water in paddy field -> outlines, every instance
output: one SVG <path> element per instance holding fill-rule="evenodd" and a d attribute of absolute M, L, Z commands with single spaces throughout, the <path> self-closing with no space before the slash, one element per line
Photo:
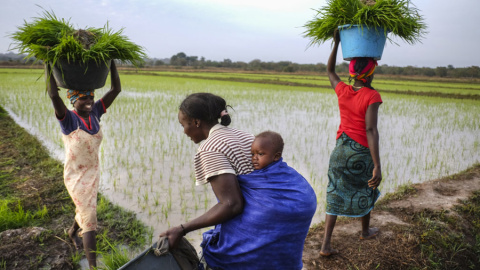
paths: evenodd
<path fill-rule="evenodd" d="M 321 222 L 324 217 L 328 162 L 330 154 L 334 147 L 339 118 L 336 95 L 332 92 L 319 92 L 299 91 L 292 87 L 280 90 L 273 86 L 207 81 L 163 79 L 159 82 L 134 81 L 135 77 L 123 77 L 123 91 L 101 120 L 104 137 L 100 151 L 101 175 L 101 192 L 115 203 L 136 213 L 139 219 L 155 230 L 152 241 L 156 241 L 159 233 L 172 226 L 176 226 L 202 214 L 217 202 L 209 185 L 196 186 L 194 180 L 193 159 L 197 146 L 183 132 L 177 118 L 179 104 L 189 92 L 210 92 L 222 95 L 235 110 L 230 110 L 232 117 L 232 126 L 255 134 L 267 130 L 278 131 L 285 140 L 284 161 L 297 170 L 310 182 L 317 194 L 318 206 L 313 223 Z M 385 95 L 379 113 L 380 151 L 383 179 L 380 189 L 383 194 L 394 191 L 400 185 L 425 181 L 461 171 L 480 161 L 480 123 L 478 102 L 393 95 Z M 0 88 L 0 105 L 7 109 L 14 119 L 42 141 L 56 158 L 63 161 L 63 146 L 58 122 L 55 118 L 51 103 L 40 82 L 15 89 L 15 96 Z M 198 251 L 204 229 L 187 235 Z M 101 97 L 106 89 L 98 89 L 96 98 Z M 36 90 L 35 98 L 30 98 Z"/>

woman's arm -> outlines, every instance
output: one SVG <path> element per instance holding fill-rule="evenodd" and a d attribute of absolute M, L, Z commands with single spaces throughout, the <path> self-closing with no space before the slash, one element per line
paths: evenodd
<path fill-rule="evenodd" d="M 49 65 L 48 62 L 45 66 L 45 78 L 47 81 L 47 88 L 48 94 L 52 101 L 56 116 L 58 119 L 62 119 L 65 117 L 66 109 L 67 109 L 62 99 L 59 95 L 59 89 L 51 71 L 50 63 Z"/>
<path fill-rule="evenodd" d="M 114 60 L 111 60 L 111 64 L 110 68 L 111 68 L 110 74 L 111 80 L 111 89 L 102 97 L 103 103 L 105 106 L 105 108 L 111 107 L 110 106 L 121 91 L 121 85 L 119 75 Z"/>
<path fill-rule="evenodd" d="M 339 77 L 336 73 L 335 71 L 338 48 L 340 41 L 340 37 L 338 31 L 334 31 L 334 46 L 328 60 L 327 65 L 327 73 L 332 87 L 335 89 L 338 83 L 341 81 Z"/>
<path fill-rule="evenodd" d="M 242 213 L 244 204 L 242 194 L 236 176 L 233 174 L 223 174 L 210 178 L 210 183 L 218 201 L 219 202 L 204 214 L 186 223 L 182 224 L 183 228 L 181 226 L 173 227 L 159 235 L 168 237 L 170 248 L 174 248 L 185 232 L 186 233 L 199 229 L 219 224 L 229 220 L 241 213 Z"/>
<path fill-rule="evenodd" d="M 366 131 L 368 143 L 370 151 L 374 164 L 373 174 L 371 179 L 368 181 L 368 185 L 374 189 L 379 186 L 382 179 L 381 168 L 381 164 L 379 154 L 379 136 L 377 127 L 378 113 L 378 109 L 381 103 L 377 102 L 372 104 L 368 106 L 365 118 L 366 122 Z"/>

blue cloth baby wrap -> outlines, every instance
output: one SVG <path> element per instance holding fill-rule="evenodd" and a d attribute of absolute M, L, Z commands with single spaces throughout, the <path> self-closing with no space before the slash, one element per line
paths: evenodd
<path fill-rule="evenodd" d="M 247 175 L 241 175 L 237 176 L 245 201 L 243 213 L 203 234 L 202 248 L 206 263 L 213 269 L 301 269 L 304 243 L 317 204 L 316 195 L 313 189 L 303 176 L 280 159 L 261 170 L 257 170 Z"/>

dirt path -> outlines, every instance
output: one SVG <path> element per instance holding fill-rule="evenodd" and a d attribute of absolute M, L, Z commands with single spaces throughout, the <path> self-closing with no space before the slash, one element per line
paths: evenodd
<path fill-rule="evenodd" d="M 408 194 L 399 199 L 387 199 L 378 203 L 372 214 L 371 226 L 380 228 L 380 235 L 374 240 L 359 240 L 361 223 L 359 219 L 339 219 L 334 231 L 332 241 L 333 247 L 339 250 L 340 254 L 325 258 L 319 255 L 324 230 L 323 225 L 311 230 L 306 240 L 303 258 L 305 269 L 407 269 L 413 267 L 425 268 L 425 260 L 420 253 L 419 242 L 423 236 L 418 234 L 418 226 L 413 217 L 422 213 L 432 213 L 439 211 L 448 215 L 458 215 L 452 210 L 453 206 L 466 199 L 472 195 L 473 191 L 480 190 L 480 166 L 477 165 L 467 172 L 454 176 L 413 185 L 409 189 Z"/>

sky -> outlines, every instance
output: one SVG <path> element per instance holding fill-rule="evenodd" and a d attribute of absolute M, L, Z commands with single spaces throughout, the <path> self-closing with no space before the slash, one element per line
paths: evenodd
<path fill-rule="evenodd" d="M 12 47 L 12 40 L 9 36 L 26 22 L 32 22 L 34 17 L 42 17 L 43 9 L 54 12 L 57 17 L 67 19 L 77 29 L 88 27 L 103 27 L 107 22 L 112 30 L 117 31 L 123 29 L 123 34 L 133 42 L 145 48 L 146 54 L 151 58 L 168 58 L 182 51 L 189 56 L 203 57 L 207 60 L 221 61 L 225 60 L 249 62 L 256 59 L 266 62 L 290 61 L 295 63 L 304 64 L 326 63 L 331 50 L 331 42 L 309 47 L 310 39 L 303 37 L 305 23 L 315 17 L 316 11 L 326 4 L 326 0 L 156 0 L 0 0 L 0 53 L 7 53 Z M 393 66 L 436 67 L 441 66 L 467 67 L 480 65 L 480 0 L 412 0 L 411 2 L 419 9 L 428 27 L 428 32 L 422 42 L 411 45 L 397 38 L 392 38 L 397 44 L 387 42 L 379 64 Z M 339 51 L 338 61 L 343 60 Z"/>

